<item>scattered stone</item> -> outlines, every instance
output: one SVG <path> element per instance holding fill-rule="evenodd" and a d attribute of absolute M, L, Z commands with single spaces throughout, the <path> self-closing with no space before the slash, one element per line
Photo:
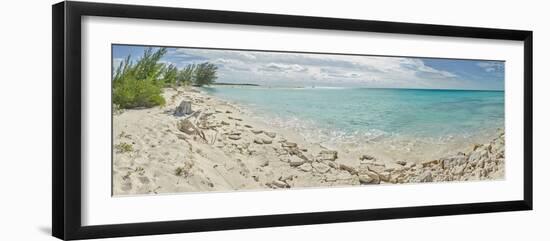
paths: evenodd
<path fill-rule="evenodd" d="M 262 140 L 258 138 L 255 138 L 253 141 L 254 143 L 259 144 L 264 144 Z"/>
<path fill-rule="evenodd" d="M 353 175 L 357 175 L 358 171 L 354 168 L 350 166 L 343 164 L 339 164 L 339 168 L 342 170 L 344 170 L 348 172 Z"/>
<path fill-rule="evenodd" d="M 229 125 L 231 124 L 227 122 L 222 120 L 221 123 L 223 125 Z"/>
<path fill-rule="evenodd" d="M 229 135 L 228 138 L 232 140 L 239 140 L 242 138 L 240 136 L 236 135 Z"/>
<path fill-rule="evenodd" d="M 225 113 L 229 114 L 233 113 L 231 111 L 227 110 L 226 109 Z"/>
<path fill-rule="evenodd" d="M 429 161 L 425 161 L 421 163 L 423 167 L 427 167 L 432 165 L 440 163 L 439 162 L 439 160 L 427 160 Z"/>
<path fill-rule="evenodd" d="M 311 164 L 309 163 L 305 163 L 299 166 L 298 167 L 299 170 L 306 172 L 312 171 L 313 168 Z"/>
<path fill-rule="evenodd" d="M 275 138 L 276 137 L 276 133 L 272 132 L 264 132 L 264 134 L 271 138 Z"/>
<path fill-rule="evenodd" d="M 252 126 L 247 124 L 245 124 L 244 127 L 248 128 L 252 128 Z"/>
<path fill-rule="evenodd" d="M 400 165 L 405 166 L 407 165 L 407 162 L 405 161 L 400 160 L 400 161 L 395 162 Z"/>
<path fill-rule="evenodd" d="M 269 161 L 267 159 L 263 159 L 259 162 L 261 162 L 260 165 L 260 167 L 265 167 L 269 165 Z"/>
<path fill-rule="evenodd" d="M 379 174 L 379 176 L 380 180 L 386 182 L 390 182 L 391 176 L 390 172 L 383 172 Z"/>
<path fill-rule="evenodd" d="M 464 173 L 464 171 L 466 167 L 466 165 L 461 165 L 463 166 L 455 166 L 452 171 L 453 175 L 463 175 Z"/>
<path fill-rule="evenodd" d="M 371 171 L 376 173 L 380 173 L 386 170 L 385 164 L 381 163 L 377 163 L 372 161 L 362 161 L 360 164 L 359 168 L 360 168 L 359 172 L 367 171 Z"/>
<path fill-rule="evenodd" d="M 339 164 L 333 161 L 326 161 L 326 164 L 330 167 L 335 169 L 339 169 Z"/>
<path fill-rule="evenodd" d="M 260 134 L 264 132 L 261 130 L 251 130 L 251 132 L 255 134 Z"/>
<path fill-rule="evenodd" d="M 484 145 L 478 144 L 474 144 L 472 148 L 472 151 L 475 151 L 479 148 L 483 146 Z"/>
<path fill-rule="evenodd" d="M 281 142 L 282 147 L 287 148 L 296 148 L 297 146 L 297 144 L 296 143 L 288 142 L 283 142 L 282 144 Z"/>
<path fill-rule="evenodd" d="M 367 172 L 363 174 L 358 176 L 359 178 L 359 182 L 362 184 L 378 184 L 380 183 L 380 179 L 378 175 L 376 173 L 372 172 Z"/>
<path fill-rule="evenodd" d="M 488 158 L 488 152 L 487 150 L 479 149 L 478 150 L 471 153 L 468 159 L 469 162 L 473 162 Z"/>
<path fill-rule="evenodd" d="M 142 184 L 146 184 L 150 183 L 150 181 L 148 177 L 144 176 L 139 176 L 138 179 Z"/>
<path fill-rule="evenodd" d="M 262 139 L 263 144 L 272 144 L 272 140 L 266 139 Z"/>
<path fill-rule="evenodd" d="M 419 176 L 418 175 L 417 181 L 420 182 L 431 182 L 433 181 L 432 172 L 428 171 L 427 171 L 423 173 Z"/>
<path fill-rule="evenodd" d="M 331 168 L 327 165 L 323 163 L 319 162 L 313 162 L 312 165 L 315 170 L 320 173 L 325 173 L 329 171 L 330 169 Z"/>
<path fill-rule="evenodd" d="M 272 185 L 277 187 L 280 188 L 290 188 L 290 185 L 283 181 L 278 180 L 274 180 L 272 183 Z"/>
<path fill-rule="evenodd" d="M 251 177 L 255 180 L 253 181 L 259 182 L 259 177 L 257 176 L 253 176 Z"/>
<path fill-rule="evenodd" d="M 337 151 L 329 150 L 322 150 L 317 157 L 317 159 L 324 160 L 335 161 L 337 158 Z"/>
<path fill-rule="evenodd" d="M 363 155 L 358 159 L 362 161 L 365 160 L 374 160 L 372 161 L 376 160 L 376 158 L 370 155 L 365 154 Z"/>
<path fill-rule="evenodd" d="M 288 162 L 290 166 L 296 167 L 301 165 L 305 163 L 306 162 L 302 159 L 296 156 L 292 156 L 290 157 Z"/>

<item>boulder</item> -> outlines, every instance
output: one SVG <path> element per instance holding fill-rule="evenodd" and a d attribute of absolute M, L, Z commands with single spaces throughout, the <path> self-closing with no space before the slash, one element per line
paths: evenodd
<path fill-rule="evenodd" d="M 272 140 L 266 139 L 262 139 L 263 144 L 271 144 L 272 142 Z"/>

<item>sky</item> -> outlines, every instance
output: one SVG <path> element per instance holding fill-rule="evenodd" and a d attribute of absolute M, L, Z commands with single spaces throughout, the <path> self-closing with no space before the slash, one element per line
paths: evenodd
<path fill-rule="evenodd" d="M 305 87 L 312 86 L 390 88 L 439 89 L 496 90 L 504 90 L 504 62 L 500 61 L 470 60 L 377 56 L 358 56 L 346 55 L 290 53 L 258 51 L 211 49 L 189 48 L 168 48 L 166 54 L 160 61 L 167 64 L 174 64 L 180 69 L 190 64 L 208 62 L 215 64 L 218 68 L 218 77 L 217 82 L 258 84 L 264 86 L 278 86 Z M 139 60 L 147 46 L 113 45 L 113 66 L 116 68 L 120 62 L 130 54 L 132 61 Z"/>

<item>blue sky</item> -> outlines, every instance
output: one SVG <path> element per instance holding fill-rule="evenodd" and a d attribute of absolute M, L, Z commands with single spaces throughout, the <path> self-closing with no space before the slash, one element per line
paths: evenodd
<path fill-rule="evenodd" d="M 239 83 L 250 83 L 268 86 L 332 86 L 355 87 L 392 88 L 449 89 L 504 90 L 504 62 L 498 61 L 487 61 L 421 58 L 341 55 L 288 53 L 252 51 L 218 50 L 183 48 L 169 48 L 167 53 L 160 61 L 167 64 L 174 64 L 180 68 L 193 63 L 211 62 L 218 66 L 218 82 Z M 136 46 L 113 45 L 113 62 L 116 68 L 121 60 L 130 54 L 133 62 L 141 57 L 146 47 Z"/>

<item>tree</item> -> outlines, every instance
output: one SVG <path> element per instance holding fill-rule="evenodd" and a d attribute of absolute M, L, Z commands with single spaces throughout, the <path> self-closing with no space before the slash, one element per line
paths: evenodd
<path fill-rule="evenodd" d="M 189 64 L 191 65 L 187 65 L 184 69 L 181 69 L 178 73 L 177 80 L 177 84 L 181 86 L 182 85 L 189 85 L 193 83 L 193 74 L 196 67 L 196 65 L 194 64 Z"/>
<path fill-rule="evenodd" d="M 176 81 L 178 76 L 178 71 L 177 67 L 173 64 L 171 64 L 163 70 L 163 82 L 165 86 L 175 87 L 177 85 Z"/>
<path fill-rule="evenodd" d="M 211 63 L 206 62 L 204 63 L 198 64 L 195 68 L 193 77 L 195 85 L 200 86 L 209 85 L 214 83 L 216 78 L 217 78 L 216 72 L 217 70 L 217 66 Z"/>

